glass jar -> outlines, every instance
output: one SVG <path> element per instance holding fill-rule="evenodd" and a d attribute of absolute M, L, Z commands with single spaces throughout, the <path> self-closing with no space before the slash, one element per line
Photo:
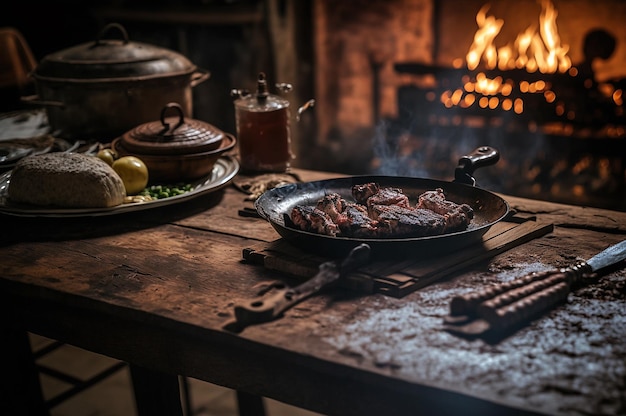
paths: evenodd
<path fill-rule="evenodd" d="M 240 162 L 242 171 L 255 172 L 284 172 L 289 168 L 293 155 L 291 151 L 291 142 L 289 101 L 275 95 L 269 94 L 264 73 L 260 73 L 258 78 L 257 91 L 253 94 L 242 95 L 234 101 L 236 122 L 237 138 L 239 149 Z"/>

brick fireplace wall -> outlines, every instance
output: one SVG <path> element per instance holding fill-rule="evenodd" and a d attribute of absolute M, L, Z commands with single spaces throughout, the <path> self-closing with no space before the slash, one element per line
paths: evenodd
<path fill-rule="evenodd" d="M 404 110 L 398 94 L 406 87 L 427 88 L 435 82 L 432 77 L 397 72 L 394 65 L 405 62 L 450 69 L 464 60 L 477 28 L 476 15 L 487 0 L 404 0 L 336 2 L 329 0 L 315 0 L 313 5 L 316 117 L 317 133 L 308 158 L 299 163 L 350 173 L 368 173 L 380 167 L 380 141 L 388 139 L 390 123 L 396 123 Z M 510 135 L 503 126 L 507 119 L 493 120 L 484 120 L 480 129 L 462 128 L 445 130 L 444 137 L 436 132 L 429 137 L 391 137 L 392 146 L 383 147 L 384 156 L 399 165 L 405 163 L 421 164 L 421 158 L 435 160 L 436 169 L 400 170 L 396 172 L 447 179 L 444 172 L 452 172 L 458 158 L 476 144 L 493 144 L 504 147 L 501 151 L 504 157 L 495 175 L 520 174 L 537 170 L 537 165 L 568 165 L 557 173 L 543 172 L 530 174 L 521 180 L 536 181 L 543 177 L 548 184 L 528 183 L 529 192 L 523 195 L 585 204 L 594 198 L 578 198 L 592 186 L 598 193 L 623 193 L 626 179 L 626 160 L 617 156 L 625 147 L 626 134 L 621 126 L 612 130 L 614 137 L 608 140 L 572 142 L 573 155 L 564 155 L 564 160 L 552 161 L 551 151 L 568 151 L 569 143 L 560 137 L 546 144 L 536 129 L 525 134 Z M 557 22 L 561 44 L 569 46 L 568 55 L 574 65 L 584 61 L 583 48 L 584 35 L 590 30 L 601 27 L 615 36 L 616 48 L 608 60 L 595 60 L 593 67 L 598 81 L 626 78 L 626 2 L 615 0 L 551 0 L 558 13 Z M 542 4 L 535 0 L 505 1 L 490 1 L 488 14 L 504 20 L 504 26 L 497 38 L 498 46 L 513 41 L 517 35 L 531 25 L 538 26 Z M 571 186 L 549 183 L 556 178 L 570 180 L 585 165 L 597 165 L 596 172 L 587 173 L 590 177 Z M 498 191 L 516 193 L 520 186 L 498 179 L 487 183 Z M 406 124 L 394 127 L 408 130 L 427 118 L 415 113 L 415 120 L 401 120 Z M 618 195 L 617 207 L 626 206 L 626 196 Z M 532 114 L 525 113 L 524 119 L 532 128 Z M 594 147 L 591 157 L 583 156 L 589 146 Z M 490 128 L 491 121 L 498 121 L 496 128 Z M 419 108 L 418 112 L 432 110 Z M 435 104 L 441 104 L 436 96 Z"/>
<path fill-rule="evenodd" d="M 357 137 L 370 132 L 375 124 L 377 116 L 395 114 L 395 92 L 400 80 L 394 73 L 393 62 L 406 60 L 432 62 L 434 45 L 433 10 L 432 0 L 403 0 L 373 1 L 363 0 L 344 2 L 328 0 L 319 0 L 314 3 L 314 44 L 317 70 L 315 74 L 318 128 L 318 144 L 325 145 L 338 137 L 344 138 Z M 376 78 L 380 87 L 375 92 Z"/>

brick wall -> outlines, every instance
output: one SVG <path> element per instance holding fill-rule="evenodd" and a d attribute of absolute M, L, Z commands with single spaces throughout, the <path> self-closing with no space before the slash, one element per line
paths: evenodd
<path fill-rule="evenodd" d="M 314 11 L 315 33 L 314 43 L 317 69 L 315 73 L 319 144 L 326 144 L 331 137 L 357 138 L 374 126 L 377 111 L 383 116 L 395 115 L 396 101 L 395 92 L 400 81 L 394 73 L 393 62 L 409 60 L 428 63 L 432 61 L 433 47 L 432 7 L 431 0 L 398 0 L 376 1 L 360 0 L 346 1 L 320 0 L 315 3 Z M 375 110 L 373 105 L 375 94 L 380 94 L 379 105 Z M 378 75 L 380 91 L 374 91 L 374 82 Z"/>

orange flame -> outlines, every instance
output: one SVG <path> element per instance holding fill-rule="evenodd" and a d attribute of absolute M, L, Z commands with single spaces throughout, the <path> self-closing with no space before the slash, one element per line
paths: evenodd
<path fill-rule="evenodd" d="M 557 12 L 550 0 L 542 0 L 542 11 L 539 17 L 539 32 L 532 26 L 518 35 L 513 45 L 507 45 L 498 49 L 495 47 L 494 41 L 504 25 L 504 20 L 486 15 L 490 5 L 484 5 L 476 15 L 476 21 L 479 27 L 474 36 L 473 42 L 466 56 L 467 67 L 471 70 L 476 69 L 483 62 L 486 68 L 504 70 L 516 68 L 524 68 L 529 72 L 554 73 L 558 71 L 564 73 L 571 67 L 571 61 L 567 54 L 569 47 L 561 44 L 556 24 Z"/>
<path fill-rule="evenodd" d="M 487 61 L 487 65 L 491 67 L 495 67 L 494 59 L 497 59 L 497 54 L 493 42 L 495 38 L 499 33 L 504 23 L 503 19 L 496 19 L 495 17 L 485 15 L 490 5 L 484 5 L 479 11 L 476 17 L 476 21 L 479 27 L 475 34 L 473 43 L 466 57 L 468 68 L 473 69 L 477 68 L 483 56 Z"/>

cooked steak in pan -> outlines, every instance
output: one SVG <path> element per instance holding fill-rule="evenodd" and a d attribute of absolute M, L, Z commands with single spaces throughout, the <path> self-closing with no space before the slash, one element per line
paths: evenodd
<path fill-rule="evenodd" d="M 352 186 L 352 195 L 356 202 L 347 201 L 338 193 L 328 193 L 313 206 L 296 205 L 292 210 L 291 219 L 295 226 L 302 230 L 335 236 L 371 238 L 421 237 L 465 230 L 473 217 L 473 209 L 468 204 L 457 204 L 446 199 L 443 190 L 439 188 L 431 191 L 426 191 L 417 198 L 416 205 L 412 206 L 408 197 L 399 188 L 387 187 L 381 188 L 377 183 L 372 182 Z"/>

